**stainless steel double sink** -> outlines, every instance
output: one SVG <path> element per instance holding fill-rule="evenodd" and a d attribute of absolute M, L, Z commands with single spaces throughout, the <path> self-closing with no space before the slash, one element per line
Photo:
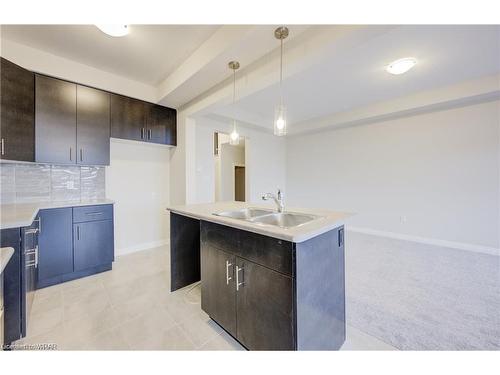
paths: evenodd
<path fill-rule="evenodd" d="M 289 212 L 277 212 L 270 210 L 258 208 L 244 208 L 244 209 L 214 213 L 214 215 L 243 220 L 258 224 L 274 226 L 285 229 L 290 228 L 297 227 L 322 217 L 319 216 L 308 214 Z"/>

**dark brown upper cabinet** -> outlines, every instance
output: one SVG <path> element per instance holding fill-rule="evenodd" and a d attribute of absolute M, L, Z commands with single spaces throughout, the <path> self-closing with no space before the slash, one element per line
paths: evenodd
<path fill-rule="evenodd" d="M 148 109 L 148 114 L 146 118 L 146 140 L 150 142 L 169 145 L 176 145 L 176 110 L 158 105 L 149 104 Z"/>
<path fill-rule="evenodd" d="M 34 74 L 1 57 L 1 64 L 0 68 L 1 78 L 0 110 L 1 116 L 1 147 L 0 158 L 6 160 L 29 161 L 33 162 L 35 159 L 35 138 L 34 115 Z"/>
<path fill-rule="evenodd" d="M 141 141 L 169 145 L 176 145 L 176 110 L 174 109 L 119 95 L 111 94 L 111 136 L 117 138 Z"/>
<path fill-rule="evenodd" d="M 96 89 L 49 77 L 37 75 L 35 90 L 36 162 L 70 164 L 93 165 L 109 165 L 110 113 L 110 94 Z"/>
<path fill-rule="evenodd" d="M 77 163 L 85 165 L 110 165 L 110 94 L 106 92 L 84 86 L 77 85 L 77 137 Z"/>
<path fill-rule="evenodd" d="M 111 136 L 117 138 L 142 141 L 146 141 L 146 103 L 142 101 L 135 99 L 115 94 L 111 94 Z"/>
<path fill-rule="evenodd" d="M 36 75 L 35 84 L 35 118 L 36 162 L 48 163 L 75 164 L 77 159 L 76 131 L 77 91 L 76 84 L 53 78 L 40 75 Z"/>

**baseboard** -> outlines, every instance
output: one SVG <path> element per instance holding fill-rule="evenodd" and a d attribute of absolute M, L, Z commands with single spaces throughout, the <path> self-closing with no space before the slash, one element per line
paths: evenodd
<path fill-rule="evenodd" d="M 498 256 L 500 256 L 500 249 L 491 247 L 466 243 L 443 240 L 397 233 L 393 232 L 383 231 L 371 229 L 369 228 L 346 225 L 346 230 L 349 231 L 373 235 L 377 236 L 397 239 L 420 243 L 468 251 Z"/>
<path fill-rule="evenodd" d="M 124 248 L 116 249 L 115 250 L 115 256 L 119 257 L 120 256 L 130 254 L 136 252 L 153 248 L 162 246 L 170 244 L 169 243 L 169 239 L 163 239 L 165 240 L 154 241 L 140 244 Z"/>

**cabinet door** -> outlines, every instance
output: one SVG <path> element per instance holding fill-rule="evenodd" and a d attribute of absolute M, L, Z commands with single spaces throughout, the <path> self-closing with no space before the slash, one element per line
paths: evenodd
<path fill-rule="evenodd" d="M 76 147 L 76 84 L 48 77 L 37 75 L 35 81 L 35 136 L 36 144 L 35 153 L 37 162 L 72 164 L 76 163 L 77 152 Z"/>
<path fill-rule="evenodd" d="M 73 272 L 72 219 L 72 208 L 59 208 L 55 209 L 41 210 L 39 216 L 40 220 L 39 225 L 39 234 L 38 238 L 39 246 L 38 273 L 38 282 L 58 276 Z"/>
<path fill-rule="evenodd" d="M 148 106 L 147 131 L 146 135 L 147 141 L 155 143 L 171 145 L 176 145 L 176 111 L 170 108 L 152 104 Z"/>
<path fill-rule="evenodd" d="M 9 344 L 13 341 L 18 340 L 22 335 L 22 270 L 21 265 L 22 261 L 21 252 L 21 236 L 19 227 L 10 229 L 3 229 L 0 233 L 0 247 L 13 247 L 14 253 L 6 266 L 2 275 L 4 279 L 4 343 Z"/>
<path fill-rule="evenodd" d="M 236 294 L 237 318 L 237 338 L 248 350 L 294 350 L 295 346 L 294 335 L 293 306 L 293 278 L 237 257 L 235 272 L 235 281 L 238 285 L 238 290 Z"/>
<path fill-rule="evenodd" d="M 111 137 L 133 140 L 146 140 L 145 117 L 145 103 L 139 100 L 114 94 L 111 94 Z"/>
<path fill-rule="evenodd" d="M 0 86 L 1 92 L 0 98 L 1 130 L 1 148 L 0 159 L 22 161 L 34 161 L 35 155 L 34 101 L 34 74 L 16 65 L 5 59 L 1 58 L 1 64 L 0 68 L 1 80 Z"/>
<path fill-rule="evenodd" d="M 77 90 L 77 163 L 87 165 L 109 165 L 110 157 L 110 94 L 105 92 L 84 86 L 78 85 Z"/>
<path fill-rule="evenodd" d="M 207 244 L 202 244 L 201 253 L 201 307 L 207 314 L 227 331 L 234 336 L 236 335 L 236 294 L 234 280 L 235 257 L 225 252 Z"/>
<path fill-rule="evenodd" d="M 114 248 L 113 225 L 112 220 L 104 220 L 102 221 L 94 221 L 75 224 L 73 229 L 74 245 L 74 270 L 79 271 L 100 265 L 109 264 L 114 260 Z"/>

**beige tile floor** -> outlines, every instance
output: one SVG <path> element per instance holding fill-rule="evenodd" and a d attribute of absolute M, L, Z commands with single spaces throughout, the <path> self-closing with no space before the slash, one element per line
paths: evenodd
<path fill-rule="evenodd" d="M 56 344 L 59 350 L 244 350 L 244 348 L 216 324 L 200 308 L 200 287 L 187 287 L 170 294 L 169 254 L 168 247 L 161 247 L 120 257 L 114 262 L 112 271 L 42 289 L 36 291 L 28 328 L 28 335 L 16 344 Z M 390 350 L 394 348 L 349 326 L 344 350 Z"/>

